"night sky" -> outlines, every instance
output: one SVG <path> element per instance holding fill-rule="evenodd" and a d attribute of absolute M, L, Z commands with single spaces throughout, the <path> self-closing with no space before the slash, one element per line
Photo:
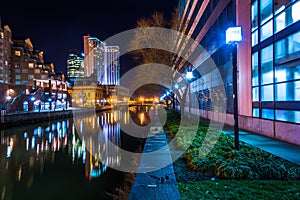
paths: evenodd
<path fill-rule="evenodd" d="M 29 37 L 35 48 L 44 52 L 44 61 L 54 63 L 56 72 L 64 72 L 66 75 L 66 62 L 68 49 L 75 49 L 83 50 L 83 36 L 89 34 L 103 40 L 116 34 L 136 27 L 136 21 L 142 17 L 149 17 L 155 11 L 164 12 L 167 18 L 177 5 L 178 0 L 118 0 L 97 1 L 93 0 L 77 1 L 62 0 L 40 1 L 38 3 L 31 1 L 24 1 L 18 2 L 11 0 L 6 0 L 1 2 L 0 9 L 0 15 L 2 19 L 2 25 L 9 25 L 12 31 L 13 37 Z M 121 61 L 121 74 L 124 73 L 127 64 Z"/>

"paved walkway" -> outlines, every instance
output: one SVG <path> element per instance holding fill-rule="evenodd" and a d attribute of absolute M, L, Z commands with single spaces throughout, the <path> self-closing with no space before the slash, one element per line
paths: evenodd
<path fill-rule="evenodd" d="M 243 131 L 239 130 L 239 140 L 266 151 L 290 161 L 300 165 L 300 146 L 298 145 L 293 144 L 281 141 L 265 136 L 257 134 L 251 132 Z M 233 129 L 229 128 L 224 128 L 222 132 L 230 136 L 234 137 L 234 134 Z"/>
<path fill-rule="evenodd" d="M 139 168 L 133 185 L 131 191 L 129 198 L 131 200 L 170 200 L 175 200 L 180 199 L 180 195 L 176 183 L 176 178 L 174 172 L 170 149 L 169 149 L 165 133 L 163 132 L 163 128 L 158 118 L 157 110 L 155 110 L 154 118 L 154 122 L 150 129 L 145 145 Z M 166 167 L 159 167 L 164 166 Z"/>

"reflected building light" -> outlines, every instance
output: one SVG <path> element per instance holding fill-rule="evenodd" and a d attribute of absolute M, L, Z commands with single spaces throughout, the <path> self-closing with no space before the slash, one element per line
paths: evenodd
<path fill-rule="evenodd" d="M 86 150 L 84 148 L 82 155 L 82 161 L 84 165 L 86 162 Z"/>
<path fill-rule="evenodd" d="M 21 180 L 22 170 L 22 165 L 20 165 L 17 172 L 17 180 L 20 181 Z"/>
<path fill-rule="evenodd" d="M 38 128 L 35 128 L 34 131 L 34 135 L 38 135 Z"/>
<path fill-rule="evenodd" d="M 82 147 L 84 151 L 86 147 L 84 137 L 82 137 Z"/>
<path fill-rule="evenodd" d="M 40 151 L 40 144 L 37 144 L 37 146 L 36 150 L 37 156 L 39 155 Z M 38 157 L 37 158 L 38 160 Z"/>
<path fill-rule="evenodd" d="M 38 127 L 38 136 L 41 137 L 42 133 L 42 127 Z"/>
<path fill-rule="evenodd" d="M 57 123 L 57 129 L 58 137 L 61 138 L 62 136 L 61 124 L 59 123 Z"/>
<path fill-rule="evenodd" d="M 52 143 L 52 133 L 50 131 L 49 136 L 49 143 Z"/>
<path fill-rule="evenodd" d="M 52 150 L 55 151 L 56 151 L 57 147 L 56 137 L 53 138 L 52 146 Z"/>
<path fill-rule="evenodd" d="M 14 143 L 14 142 L 13 138 L 10 138 L 9 144 L 13 149 Z"/>
<path fill-rule="evenodd" d="M 139 114 L 140 124 L 143 125 L 145 120 L 145 114 L 143 112 Z"/>
<path fill-rule="evenodd" d="M 63 127 L 62 130 L 62 136 L 65 137 L 67 132 L 67 131 L 66 127 Z"/>
<path fill-rule="evenodd" d="M 127 112 L 125 112 L 124 117 L 124 122 L 125 124 L 129 124 L 130 119 L 130 115 L 129 111 Z"/>
<path fill-rule="evenodd" d="M 12 148 L 9 144 L 7 147 L 7 152 L 6 156 L 7 158 L 11 157 L 12 152 Z"/>
<path fill-rule="evenodd" d="M 56 126 L 53 122 L 52 127 L 52 131 L 56 130 Z"/>
<path fill-rule="evenodd" d="M 80 121 L 80 132 L 82 135 L 83 131 L 83 121 Z"/>
<path fill-rule="evenodd" d="M 49 144 L 47 140 L 46 139 L 45 150 L 46 151 L 50 150 L 49 149 Z"/>
<path fill-rule="evenodd" d="M 35 137 L 33 135 L 31 142 L 31 149 L 34 149 L 35 147 Z"/>
<path fill-rule="evenodd" d="M 43 138 L 41 145 L 41 152 L 45 151 L 44 150 L 44 147 L 45 143 Z"/>
<path fill-rule="evenodd" d="M 24 132 L 24 138 L 27 138 L 28 137 L 28 133 L 26 132 Z"/>
<path fill-rule="evenodd" d="M 97 129 L 99 127 L 100 123 L 100 116 L 98 116 L 97 119 Z"/>
<path fill-rule="evenodd" d="M 57 139 L 57 151 L 61 150 L 60 149 L 61 144 L 60 141 L 62 139 L 58 138 Z"/>
<path fill-rule="evenodd" d="M 29 138 L 27 138 L 26 141 L 26 149 L 28 152 L 29 148 Z"/>
<path fill-rule="evenodd" d="M 104 121 L 104 115 L 101 115 L 101 124 L 103 127 Z"/>
<path fill-rule="evenodd" d="M 67 146 L 68 141 L 68 137 L 66 136 L 65 135 L 64 142 L 64 146 Z"/>
<path fill-rule="evenodd" d="M 74 139 L 75 136 L 75 124 L 73 122 L 72 127 L 72 133 Z"/>

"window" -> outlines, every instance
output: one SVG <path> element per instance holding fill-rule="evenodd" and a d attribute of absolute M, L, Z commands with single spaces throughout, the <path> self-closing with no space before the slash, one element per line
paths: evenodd
<path fill-rule="evenodd" d="M 275 69 L 275 81 L 277 82 L 281 82 L 293 80 L 300 79 L 300 65 L 294 64 L 285 64 L 287 65 L 277 66 Z"/>
<path fill-rule="evenodd" d="M 27 85 L 28 83 L 28 81 L 22 81 L 22 85 Z"/>
<path fill-rule="evenodd" d="M 261 100 L 264 101 L 274 101 L 273 89 L 273 85 L 269 85 L 265 86 L 262 86 L 261 89 Z"/>
<path fill-rule="evenodd" d="M 16 80 L 20 80 L 21 78 L 21 76 L 19 75 L 17 75 L 15 76 Z"/>
<path fill-rule="evenodd" d="M 42 74 L 41 79 L 45 80 L 49 77 L 47 75 L 43 75 Z"/>
<path fill-rule="evenodd" d="M 271 36 L 272 36 L 273 32 L 273 20 L 270 20 L 270 21 L 266 23 L 266 24 L 261 27 L 261 39 L 260 37 L 261 41 L 262 41 L 266 39 Z"/>
<path fill-rule="evenodd" d="M 276 101 L 300 101 L 300 81 L 295 81 L 293 82 L 289 82 L 285 83 L 277 84 L 275 88 L 276 88 L 275 95 L 276 93 Z"/>
<path fill-rule="evenodd" d="M 252 90 L 252 101 L 259 101 L 259 87 L 254 87 Z"/>
<path fill-rule="evenodd" d="M 256 0 L 256 1 L 252 3 L 251 10 L 251 19 L 252 27 L 252 31 L 256 29 L 258 26 L 258 1 Z"/>
<path fill-rule="evenodd" d="M 21 51 L 17 50 L 16 52 L 15 50 L 15 55 L 17 56 L 21 56 Z"/>
<path fill-rule="evenodd" d="M 258 44 L 258 30 L 257 30 L 253 32 L 252 35 L 252 47 Z"/>
<path fill-rule="evenodd" d="M 28 63 L 28 67 L 30 68 L 34 68 L 34 63 Z"/>
<path fill-rule="evenodd" d="M 272 2 L 274 1 L 266 0 L 260 0 L 260 10 L 261 24 L 263 24 L 271 18 L 272 18 Z"/>
<path fill-rule="evenodd" d="M 33 80 L 34 79 L 34 75 L 28 75 L 28 80 Z"/>
<path fill-rule="evenodd" d="M 26 69 L 22 69 L 22 73 L 28 73 L 28 70 Z"/>
<path fill-rule="evenodd" d="M 279 63 L 278 64 L 282 63 L 287 62 L 296 58 L 298 58 L 297 52 L 298 53 L 300 53 L 300 31 L 297 32 L 275 43 L 275 63 Z"/>
<path fill-rule="evenodd" d="M 267 47 L 263 49 L 262 48 L 261 55 L 261 83 L 264 84 L 273 83 L 273 45 L 271 45 Z"/>
<path fill-rule="evenodd" d="M 34 73 L 39 74 L 40 73 L 40 69 L 36 69 L 35 68 Z"/>
<path fill-rule="evenodd" d="M 292 122 L 296 123 L 300 123 L 300 111 L 283 110 L 275 110 L 276 120 Z"/>
<path fill-rule="evenodd" d="M 282 30 L 288 26 L 300 20 L 300 13 L 299 15 L 300 9 L 300 0 L 293 5 L 289 7 L 285 10 L 285 6 L 284 5 L 280 7 L 280 8 L 277 12 L 284 10 L 284 11 L 280 13 L 275 19 L 275 33 L 276 33 Z"/>
<path fill-rule="evenodd" d="M 257 86 L 259 84 L 258 67 L 258 52 L 256 52 L 252 54 L 252 86 Z"/>
<path fill-rule="evenodd" d="M 15 81 L 15 84 L 20 85 L 22 83 L 19 81 Z"/>
<path fill-rule="evenodd" d="M 300 32 L 295 23 L 300 23 L 300 0 L 251 0 L 251 29 L 252 63 L 251 67 L 252 73 L 252 99 L 253 105 L 252 112 L 252 116 L 266 119 L 300 123 L 300 107 L 298 103 L 300 100 L 300 62 L 299 58 L 300 52 Z"/>
<path fill-rule="evenodd" d="M 262 109 L 262 118 L 269 119 L 275 120 L 274 119 L 274 110 L 272 109 Z"/>

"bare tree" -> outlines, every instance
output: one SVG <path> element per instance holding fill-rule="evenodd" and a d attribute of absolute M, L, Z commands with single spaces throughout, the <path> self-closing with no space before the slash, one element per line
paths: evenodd
<path fill-rule="evenodd" d="M 170 69 L 177 69 L 173 66 L 176 65 L 174 57 L 178 56 L 171 51 L 177 48 L 176 47 L 179 38 L 179 34 L 174 34 L 180 26 L 180 18 L 178 14 L 178 9 L 175 9 L 171 16 L 171 19 L 167 20 L 162 13 L 155 12 L 148 18 L 142 18 L 137 21 L 137 28 L 143 28 L 142 31 L 137 32 L 134 37 L 130 44 L 132 49 L 137 49 L 131 53 L 132 57 L 139 65 L 144 64 L 153 64 L 158 63 L 170 67 Z M 178 89 L 174 89 L 175 80 L 173 75 L 170 74 L 169 84 L 172 88 L 172 90 L 175 95 L 170 96 L 173 102 L 173 106 L 175 109 L 175 100 L 179 100 L 181 111 L 182 115 L 184 111 L 184 105 L 186 101 L 186 97 L 189 86 L 189 84 L 181 85 L 183 86 L 180 91 Z M 150 27 L 167 28 L 173 30 L 166 33 L 165 29 L 155 29 L 155 31 L 152 29 L 146 29 Z M 156 76 L 158 72 L 153 71 L 149 71 L 149 76 Z M 143 47 L 154 46 L 163 48 L 138 48 L 142 46 Z M 147 77 L 141 77 L 137 75 L 135 78 L 142 79 Z M 151 90 L 151 85 L 149 85 L 149 90 Z"/>

